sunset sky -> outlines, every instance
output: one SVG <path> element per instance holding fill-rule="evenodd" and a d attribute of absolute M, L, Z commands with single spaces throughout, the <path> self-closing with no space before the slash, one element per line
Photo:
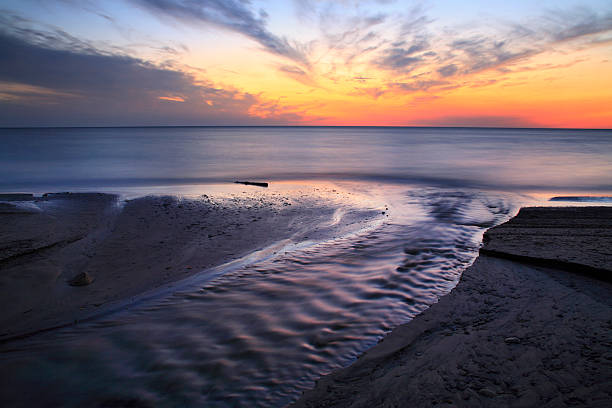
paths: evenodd
<path fill-rule="evenodd" d="M 486 126 L 612 128 L 612 4 L 609 0 L 501 1 L 304 0 L 262 1 L 234 0 L 3 0 L 0 6 L 0 126 L 225 125 L 379 125 L 402 126 Z"/>

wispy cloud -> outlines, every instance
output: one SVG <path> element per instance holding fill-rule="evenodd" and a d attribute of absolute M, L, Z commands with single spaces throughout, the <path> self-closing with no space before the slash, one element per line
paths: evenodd
<path fill-rule="evenodd" d="M 314 80 L 310 77 L 309 73 L 305 71 L 299 67 L 294 65 L 282 65 L 278 67 L 279 71 L 285 75 L 299 82 L 312 87 L 318 86 Z"/>
<path fill-rule="evenodd" d="M 34 101 L 37 103 L 48 104 L 52 104 L 59 98 L 68 98 L 78 96 L 67 92 L 63 92 L 43 87 L 25 84 L 10 82 L 4 82 L 0 81 L 0 101 L 4 102 L 19 103 L 22 101 Z"/>
<path fill-rule="evenodd" d="M 256 13 L 252 10 L 250 0 L 203 0 L 199 1 L 183 0 L 132 0 L 158 15 L 172 18 L 193 24 L 210 24 L 239 33 L 257 42 L 267 51 L 273 54 L 285 57 L 305 66 L 309 65 L 308 59 L 304 49 L 295 43 L 291 44 L 287 38 L 277 36 L 267 29 L 266 25 L 267 14 L 263 9 Z"/>
<path fill-rule="evenodd" d="M 548 12 L 541 26 L 541 30 L 551 38 L 555 42 L 561 42 L 604 33 L 612 30 L 612 9 L 602 13 L 597 13 L 588 7 L 580 6 L 565 10 L 556 9 Z"/>
<path fill-rule="evenodd" d="M 428 43 L 423 39 L 417 38 L 414 43 L 406 47 L 395 47 L 385 50 L 382 54 L 380 60 L 375 61 L 375 63 L 379 68 L 408 72 L 415 68 L 418 64 L 422 62 L 425 57 L 419 53 L 428 50 Z"/>
<path fill-rule="evenodd" d="M 437 69 L 437 72 L 443 77 L 449 77 L 453 75 L 457 72 L 458 68 L 456 64 L 449 64 L 441 67 Z"/>
<path fill-rule="evenodd" d="M 517 43 L 514 39 L 508 37 L 504 40 L 499 40 L 485 36 L 475 35 L 471 37 L 456 40 L 449 44 L 450 48 L 455 55 L 459 53 L 459 58 L 452 58 L 455 62 L 455 66 L 462 65 L 462 73 L 469 74 L 492 68 L 498 68 L 512 62 L 537 54 L 542 51 L 530 44 Z"/>
<path fill-rule="evenodd" d="M 186 102 L 184 101 L 186 100 L 179 96 L 159 96 L 158 99 L 171 102 Z"/>
<path fill-rule="evenodd" d="M 469 34 L 458 31 L 452 33 L 454 39 L 446 44 L 444 61 L 447 65 L 437 70 L 443 76 L 449 76 L 447 67 L 453 64 L 456 68 L 452 74 L 469 74 L 493 68 L 505 71 L 510 66 L 534 56 L 549 51 L 561 42 L 580 41 L 585 40 L 589 42 L 596 41 L 598 35 L 609 33 L 612 29 L 612 11 L 598 13 L 586 7 L 577 7 L 572 9 L 560 10 L 549 10 L 544 14 L 530 19 L 524 23 L 511 23 L 499 22 L 494 30 L 489 29 L 478 32 L 478 26 Z"/>
<path fill-rule="evenodd" d="M 549 10 L 522 23 L 503 21 L 476 21 L 460 26 L 446 26 L 441 29 L 423 7 L 414 7 L 402 15 L 394 17 L 399 24 L 395 31 L 387 27 L 386 36 L 379 33 L 382 44 L 369 58 L 370 67 L 386 70 L 402 86 L 385 85 L 365 90 L 365 94 L 376 98 L 402 90 L 409 93 L 421 91 L 438 92 L 461 86 L 470 86 L 472 81 L 478 82 L 478 86 L 484 86 L 472 75 L 488 70 L 495 70 L 502 74 L 525 71 L 520 65 L 545 52 L 553 52 L 561 42 L 564 52 L 612 40 L 612 10 L 595 12 L 587 7 L 559 10 Z M 416 82 L 409 78 L 417 74 L 423 78 Z M 563 68 L 564 64 L 551 65 L 549 69 Z M 501 81 L 501 77 L 486 83 L 491 84 Z M 443 86 L 436 81 L 442 81 L 447 84 Z"/>
<path fill-rule="evenodd" d="M 414 79 L 403 82 L 393 82 L 387 83 L 379 87 L 361 87 L 355 89 L 354 94 L 358 94 L 367 95 L 375 99 L 377 99 L 386 94 L 395 95 L 403 95 L 433 91 L 437 92 L 441 91 L 445 91 L 459 87 L 451 82 L 442 80 L 424 80 Z"/>
<path fill-rule="evenodd" d="M 392 89 L 400 90 L 406 93 L 411 93 L 421 91 L 427 91 L 433 88 L 441 89 L 440 88 L 448 89 L 455 86 L 451 83 L 447 81 L 437 80 L 415 80 L 417 81 L 406 82 L 392 83 L 388 85 Z"/>

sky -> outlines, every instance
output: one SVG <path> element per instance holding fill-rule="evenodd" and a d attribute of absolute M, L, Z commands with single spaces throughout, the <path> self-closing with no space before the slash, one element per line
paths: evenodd
<path fill-rule="evenodd" d="M 0 126 L 281 125 L 465 126 L 593 128 L 612 128 L 612 3 L 608 0 L 473 1 L 335 0 L 3 0 L 0 4 Z"/>

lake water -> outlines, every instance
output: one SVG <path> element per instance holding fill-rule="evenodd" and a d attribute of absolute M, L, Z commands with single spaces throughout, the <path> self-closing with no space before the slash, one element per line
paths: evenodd
<path fill-rule="evenodd" d="M 241 178 L 254 178 L 270 180 L 299 179 L 349 179 L 387 181 L 476 188 L 591 191 L 612 191 L 612 131 L 451 128 L 293 127 L 196 127 L 192 128 L 83 128 L 61 129 L 0 129 L 0 189 L 5 191 L 112 186 L 164 185 L 231 181 Z"/>
<path fill-rule="evenodd" d="M 612 191 L 612 133 L 608 131 L 399 128 L 284 128 L 0 129 L 0 189 L 5 191 L 110 190 L 135 195 L 148 191 L 186 193 L 207 192 L 207 184 L 244 179 L 277 182 L 289 180 L 309 186 L 324 182 L 372 199 L 366 204 L 347 203 L 343 210 L 346 217 L 377 209 L 369 203 L 378 202 L 389 208 L 390 217 L 338 237 L 293 248 L 272 257 L 256 258 L 213 275 L 206 271 L 180 288 L 100 319 L 0 345 L 1 398 L 14 406 L 27 406 L 44 399 L 50 406 L 253 406 L 280 407 L 292 402 L 321 375 L 351 362 L 394 327 L 408 321 L 454 287 L 465 269 L 476 258 L 484 230 L 513 216 L 521 205 L 541 202 L 553 195 L 606 195 Z"/>

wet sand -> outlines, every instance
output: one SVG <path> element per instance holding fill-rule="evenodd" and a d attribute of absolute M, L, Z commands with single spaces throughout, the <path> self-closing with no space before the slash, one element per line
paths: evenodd
<path fill-rule="evenodd" d="M 336 208 L 330 200 L 305 193 L 283 194 L 246 187 L 243 193 L 215 197 L 206 195 L 188 198 L 165 196 L 149 196 L 123 202 L 115 195 L 95 193 L 71 193 L 51 194 L 44 197 L 0 196 L 0 289 L 3 295 L 0 299 L 0 342 L 43 330 L 74 323 L 102 313 L 145 292 L 168 285 L 208 268 L 228 262 L 283 240 L 299 242 L 309 237 L 313 239 L 337 232 L 339 225 L 332 225 Z"/>
<path fill-rule="evenodd" d="M 607 407 L 612 405 L 612 286 L 608 281 L 612 270 L 612 207 L 590 208 L 545 208 L 523 209 L 516 218 L 487 232 L 484 247 L 475 263 L 464 272 L 458 286 L 449 294 L 410 322 L 397 328 L 350 366 L 322 378 L 313 390 L 306 391 L 294 407 L 427 407 L 435 406 L 476 407 L 557 407 L 572 406 Z"/>

